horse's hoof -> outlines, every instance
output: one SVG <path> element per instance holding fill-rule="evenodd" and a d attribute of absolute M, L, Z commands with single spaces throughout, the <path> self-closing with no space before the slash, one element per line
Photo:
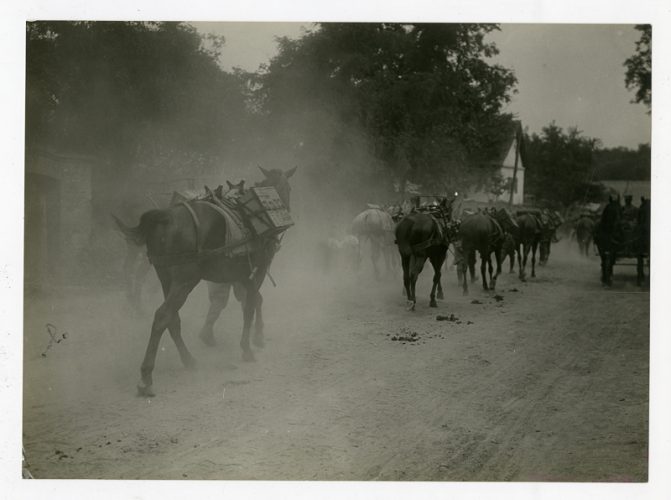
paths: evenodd
<path fill-rule="evenodd" d="M 415 309 L 415 303 L 412 301 L 408 301 L 406 307 L 407 310 L 410 311 L 414 311 Z"/>
<path fill-rule="evenodd" d="M 255 362 L 256 360 L 254 355 L 252 351 L 250 350 L 245 350 L 242 355 L 243 361 L 248 362 Z"/>
<path fill-rule="evenodd" d="M 442 292 L 438 292 L 437 297 L 438 300 L 443 300 L 444 298 L 444 294 Z"/>
<path fill-rule="evenodd" d="M 264 348 L 265 346 L 265 341 L 263 337 L 255 337 L 252 339 L 252 343 L 253 343 L 255 347 L 260 348 Z"/>
<path fill-rule="evenodd" d="M 431 301 L 429 305 L 429 306 L 433 308 L 437 308 L 438 306 L 437 307 L 437 302 L 435 301 Z"/>
<path fill-rule="evenodd" d="M 465 291 L 462 292 L 463 297 L 464 296 L 468 296 L 469 294 L 469 292 L 465 290 Z"/>
<path fill-rule="evenodd" d="M 146 385 L 138 384 L 137 387 L 137 395 L 140 397 L 154 397 L 155 393 L 153 392 L 152 387 L 151 385 Z"/>
<path fill-rule="evenodd" d="M 197 362 L 193 356 L 189 356 L 189 357 L 183 360 L 184 367 L 188 370 L 191 371 L 195 370 L 197 366 Z"/>
<path fill-rule="evenodd" d="M 209 332 L 201 332 L 199 336 L 200 340 L 207 346 L 212 347 L 216 345 L 216 341 L 215 341 L 213 333 Z"/>

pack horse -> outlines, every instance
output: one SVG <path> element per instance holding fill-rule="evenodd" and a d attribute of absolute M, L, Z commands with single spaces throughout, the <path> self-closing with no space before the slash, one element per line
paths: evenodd
<path fill-rule="evenodd" d="M 117 219 L 117 223 L 124 234 L 138 245 L 146 245 L 148 257 L 155 269 L 163 290 L 164 300 L 155 313 L 149 340 L 141 367 L 141 379 L 137 392 L 142 396 L 153 396 L 153 371 L 160 339 L 166 328 L 175 343 L 182 362 L 187 368 L 194 367 L 195 361 L 182 339 L 179 311 L 190 293 L 201 280 L 219 284 L 237 283 L 245 289 L 245 300 L 243 306 L 243 326 L 240 344 L 244 361 L 254 361 L 254 355 L 250 345 L 250 331 L 259 296 L 259 290 L 279 245 L 281 234 L 293 224 L 288 211 L 290 188 L 287 179 L 294 173 L 295 168 L 285 172 L 278 170 L 262 170 L 266 178 L 265 186 L 251 188 L 240 198 L 234 201 L 219 199 L 216 195 L 201 199 L 186 200 L 165 209 L 150 210 L 142 215 L 138 227 L 127 227 Z M 242 237 L 235 236 L 241 231 Z"/>
<path fill-rule="evenodd" d="M 427 259 L 431 262 L 434 271 L 433 284 L 430 295 L 430 307 L 437 307 L 436 297 L 442 300 L 443 294 L 441 283 L 441 268 L 445 260 L 449 244 L 456 238 L 458 227 L 452 219 L 452 204 L 454 200 L 448 201 L 445 197 L 438 205 L 425 211 L 415 211 L 404 217 L 396 226 L 395 235 L 403 270 L 403 282 L 409 310 L 415 311 L 416 297 L 415 290 L 418 277 L 422 270 Z"/>

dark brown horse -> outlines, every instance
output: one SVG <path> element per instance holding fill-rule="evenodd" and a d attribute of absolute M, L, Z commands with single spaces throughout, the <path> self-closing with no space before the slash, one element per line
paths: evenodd
<path fill-rule="evenodd" d="M 507 211 L 494 209 L 489 211 L 477 213 L 464 218 L 460 226 L 460 235 L 462 243 L 462 251 L 467 262 L 471 277 L 471 282 L 475 281 L 475 268 L 476 250 L 479 254 L 481 265 L 480 271 L 484 290 L 495 290 L 497 279 L 501 272 L 502 250 L 506 232 L 516 229 L 516 222 L 509 216 Z M 468 294 L 468 280 L 464 279 L 462 284 L 464 295 Z M 496 274 L 493 274 L 493 267 L 491 258 L 494 253 L 496 264 Z M 490 282 L 488 286 L 486 275 L 487 267 L 489 271 Z"/>
<path fill-rule="evenodd" d="M 502 248 L 502 264 L 508 257 L 509 261 L 509 273 L 513 273 L 516 255 L 516 246 L 514 237 L 511 233 L 507 231 L 504 237 Z"/>
<path fill-rule="evenodd" d="M 415 311 L 416 299 L 415 289 L 417 279 L 422 270 L 427 259 L 431 262 L 434 271 L 433 284 L 430 295 L 430 307 L 437 307 L 436 292 L 438 299 L 443 299 L 443 290 L 440 282 L 441 276 L 441 268 L 445 260 L 451 236 L 448 231 L 448 223 L 451 216 L 451 203 L 447 205 L 447 200 L 442 200 L 437 216 L 419 212 L 409 214 L 398 223 L 395 230 L 395 236 L 401 260 L 403 271 L 403 281 L 409 309 Z"/>
<path fill-rule="evenodd" d="M 527 213 L 521 213 L 516 217 L 517 227 L 513 232 L 517 249 L 519 275 L 520 281 L 526 281 L 526 265 L 529 253 L 531 251 L 531 277 L 535 277 L 536 252 L 539 244 L 541 230 L 539 221 L 534 215 Z"/>
<path fill-rule="evenodd" d="M 647 200 L 643 197 L 641 197 L 641 204 L 639 208 L 637 220 L 638 245 L 637 264 L 637 285 L 642 286 L 644 282 L 644 264 L 645 258 L 650 259 L 650 236 L 651 210 L 650 199 Z"/>
<path fill-rule="evenodd" d="M 214 325 L 227 305 L 232 287 L 235 296 L 245 311 L 247 293 L 243 283 L 221 282 L 207 281 L 209 299 L 210 303 L 204 324 L 200 332 L 199 337 L 205 344 L 210 346 L 215 345 L 214 333 L 213 329 Z M 259 182 L 255 183 L 255 187 L 274 186 L 285 206 L 289 209 L 291 188 L 288 180 L 297 171 L 295 167 L 284 172 L 278 169 L 269 170 L 259 167 L 265 178 Z M 254 325 L 254 333 L 252 341 L 256 347 L 263 347 L 265 342 L 263 335 L 264 324 L 262 310 L 263 298 L 261 294 L 257 293 L 255 304 Z M 242 186 L 240 184 L 234 185 L 229 183 L 230 192 L 236 197 L 242 194 L 244 187 L 244 180 Z"/>
<path fill-rule="evenodd" d="M 594 242 L 598 249 L 601 260 L 601 281 L 604 286 L 608 287 L 612 286 L 613 267 L 619 257 L 637 258 L 637 285 L 642 286 L 645 278 L 644 273 L 645 258 L 649 258 L 650 228 L 650 202 L 643 199 L 634 222 L 634 228 L 628 223 L 623 222 L 622 208 L 618 200 L 611 198 L 603 210 L 599 221 L 596 225 L 594 231 Z"/>
<path fill-rule="evenodd" d="M 250 332 L 260 288 L 278 246 L 277 238 L 272 237 L 255 240 L 246 254 L 233 256 L 228 251 L 226 220 L 209 204 L 195 199 L 170 208 L 152 210 L 143 214 L 137 227 L 131 228 L 119 224 L 125 235 L 139 244 L 146 245 L 148 255 L 154 266 L 163 289 L 164 301 L 156 311 L 147 348 L 141 367 L 141 381 L 138 387 L 138 393 L 143 396 L 154 396 L 152 375 L 159 343 L 163 333 L 167 328 L 176 346 L 183 364 L 188 368 L 195 366 L 195 361 L 182 339 L 179 312 L 193 288 L 202 280 L 218 283 L 239 283 L 245 288 L 244 322 L 240 344 L 244 361 L 254 361 L 254 355 L 250 345 Z M 280 194 L 280 180 L 288 177 L 282 170 L 263 171 L 270 182 L 275 182 Z"/>
<path fill-rule="evenodd" d="M 552 242 L 558 242 L 557 230 L 563 222 L 563 220 L 557 211 L 552 212 L 545 210 L 541 217 L 541 233 L 539 243 L 539 264 L 542 266 L 546 265 L 549 260 L 551 249 Z"/>
<path fill-rule="evenodd" d="M 622 244 L 623 234 L 621 222 L 622 214 L 620 203 L 611 197 L 608 204 L 604 207 L 599 221 L 596 225 L 594 231 L 594 242 L 597 247 L 601 261 L 601 281 L 604 286 L 612 286 L 612 281 L 613 267 Z"/>
<path fill-rule="evenodd" d="M 483 213 L 477 213 L 463 218 L 460 228 L 460 235 L 462 242 L 462 251 L 471 276 L 471 282 L 475 282 L 475 271 L 476 251 L 480 256 L 480 272 L 484 290 L 495 289 L 496 280 L 501 271 L 501 248 L 503 240 L 503 231 L 500 226 L 490 215 Z M 464 296 L 468 294 L 468 279 L 463 278 L 462 283 Z M 491 253 L 495 255 L 497 270 L 494 276 L 491 258 Z M 487 282 L 487 265 L 489 270 L 490 287 Z"/>

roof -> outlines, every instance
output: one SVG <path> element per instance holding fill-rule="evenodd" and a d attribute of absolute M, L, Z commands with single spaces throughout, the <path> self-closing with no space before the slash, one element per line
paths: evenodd
<path fill-rule="evenodd" d="M 491 161 L 502 165 L 508 154 L 516 139 L 519 139 L 520 147 L 520 156 L 522 153 L 523 135 L 521 121 L 519 120 L 513 120 L 507 127 L 507 133 L 504 140 L 501 143 L 496 156 Z"/>
<path fill-rule="evenodd" d="M 519 166 L 522 170 L 526 164 L 525 157 L 525 146 L 522 125 L 520 120 L 512 120 L 505 125 L 501 135 L 502 137 L 494 147 L 494 151 L 489 159 L 479 162 L 479 166 L 503 166 L 506 159 L 517 138 L 519 142 L 519 154 L 522 161 Z"/>

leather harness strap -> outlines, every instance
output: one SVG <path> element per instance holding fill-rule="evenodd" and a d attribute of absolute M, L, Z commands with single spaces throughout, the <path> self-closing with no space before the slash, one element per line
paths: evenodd
<path fill-rule="evenodd" d="M 200 222 L 196 213 L 193 209 L 188 202 L 183 201 L 179 204 L 184 206 L 189 212 L 192 217 L 194 224 L 196 235 L 196 241 L 197 253 L 200 254 L 202 250 L 202 246 L 200 226 Z"/>

